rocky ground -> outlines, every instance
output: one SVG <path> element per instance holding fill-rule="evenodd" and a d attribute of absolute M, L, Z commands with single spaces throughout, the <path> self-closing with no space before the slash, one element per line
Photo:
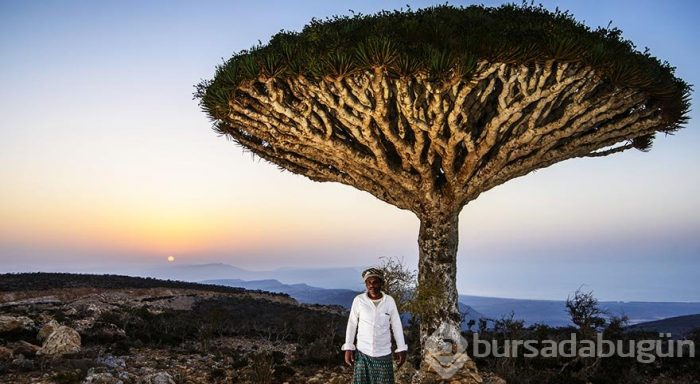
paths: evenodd
<path fill-rule="evenodd" d="M 343 342 L 347 313 L 342 307 L 300 304 L 287 295 L 225 287 L 117 276 L 54 274 L 0 274 L 0 383 L 115 384 L 278 383 L 347 383 L 351 381 L 352 368 L 344 365 L 339 347 Z M 409 383 L 415 372 L 409 363 L 396 370 L 397 384 Z M 486 374 L 484 384 L 504 384 L 502 380 Z"/>
<path fill-rule="evenodd" d="M 163 312 L 178 313 L 191 310 L 198 303 L 215 299 L 238 298 L 260 303 L 302 306 L 287 296 L 251 291 L 230 293 L 188 289 L 166 288 L 126 288 L 115 289 L 76 287 L 35 291 L 29 290 L 0 292 L 0 383 L 151 383 L 155 384 L 184 383 L 346 382 L 350 371 L 339 364 L 335 367 L 315 367 L 311 364 L 293 366 L 299 347 L 298 343 L 284 341 L 278 333 L 272 332 L 262 337 L 231 336 L 211 334 L 194 339 L 183 337 L 182 342 L 159 345 L 159 341 L 144 342 L 131 337 L 126 330 L 115 324 L 105 322 L 105 315 L 144 309 L 154 317 Z M 307 311 L 324 311 L 337 314 L 340 309 L 331 307 L 304 306 Z"/>
<path fill-rule="evenodd" d="M 92 287 L 60 280 L 57 288 L 26 289 L 39 284 L 18 284 L 14 275 L 12 284 L 0 285 L 0 383 L 120 384 L 261 383 L 346 383 L 351 382 L 352 370 L 343 364 L 338 348 L 342 341 L 346 314 L 342 308 L 300 304 L 288 296 L 256 291 L 209 291 L 202 289 L 163 287 Z M 408 383 L 415 371 L 408 363 L 396 372 L 398 383 Z M 335 328 L 320 329 L 319 324 L 333 323 Z"/>
<path fill-rule="evenodd" d="M 217 340 L 218 347 L 214 353 L 201 353 L 187 347 L 177 348 L 132 348 L 127 355 L 115 354 L 97 347 L 86 347 L 79 353 L 60 357 L 24 356 L 14 344 L 15 354 L 6 370 L 0 377 L 1 383 L 88 383 L 123 384 L 216 383 L 347 383 L 351 375 L 349 369 L 339 366 L 335 369 L 324 367 L 293 368 L 285 364 L 294 352 L 293 346 L 276 343 L 263 344 L 258 340 L 232 338 Z M 284 378 L 279 382 L 280 370 L 284 370 Z M 231 352 L 222 353 L 223 348 Z"/>
<path fill-rule="evenodd" d="M 300 304 L 287 295 L 225 287 L 130 277 L 58 274 L 23 274 L 19 275 L 0 275 L 0 383 L 116 384 L 273 383 L 350 383 L 353 369 L 344 365 L 339 347 L 343 342 L 347 313 L 342 307 Z M 478 360 L 481 377 L 445 381 L 450 384 L 505 384 L 504 380 L 488 371 L 496 372 L 510 382 L 524 384 L 547 383 L 587 384 L 592 383 L 677 384 L 700 383 L 695 359 L 663 361 L 664 365 L 645 366 L 617 359 L 582 367 L 566 377 L 556 372 L 572 365 L 566 360 L 513 360 L 493 358 Z M 396 371 L 397 384 L 409 384 L 416 371 L 408 362 Z M 602 367 L 594 380 L 581 379 L 571 380 L 592 367 Z"/>

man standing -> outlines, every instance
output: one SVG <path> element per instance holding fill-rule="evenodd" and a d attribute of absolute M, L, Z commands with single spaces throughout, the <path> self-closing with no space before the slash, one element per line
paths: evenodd
<path fill-rule="evenodd" d="M 391 349 L 391 328 L 396 344 L 395 356 L 398 368 L 405 362 L 407 348 L 404 339 L 401 321 L 394 299 L 381 291 L 384 279 L 382 270 L 371 268 L 364 271 L 362 275 L 367 291 L 355 297 L 353 301 L 347 326 L 345 343 L 341 349 L 345 351 L 345 362 L 349 365 L 354 365 L 353 384 L 394 384 L 394 379 Z M 357 334 L 357 348 L 353 343 Z"/>

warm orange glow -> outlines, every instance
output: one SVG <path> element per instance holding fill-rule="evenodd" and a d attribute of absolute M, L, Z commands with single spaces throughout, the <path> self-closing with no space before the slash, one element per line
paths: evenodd
<path fill-rule="evenodd" d="M 360 192 L 344 189 L 351 198 L 362 200 L 349 212 L 347 204 L 339 204 L 333 199 L 323 199 L 299 193 L 292 203 L 277 198 L 275 188 L 264 188 L 256 194 L 261 200 L 232 199 L 220 190 L 205 193 L 195 190 L 189 191 L 182 187 L 177 193 L 163 194 L 158 190 L 141 191 L 139 187 L 124 186 L 122 190 L 81 190 L 74 188 L 50 191 L 32 190 L 17 184 L 0 192 L 0 200 L 11 204 L 0 204 L 0 241 L 39 246 L 57 246 L 93 249 L 109 249 L 121 252 L 161 258 L 176 253 L 183 261 L 213 250 L 220 250 L 231 253 L 271 249 L 302 248 L 306 245 L 322 247 L 339 242 L 373 239 L 379 236 L 386 238 L 408 229 L 412 234 L 417 223 L 411 214 L 374 201 Z M 387 211 L 367 222 L 368 209 Z M 397 225 L 396 214 L 403 218 L 403 225 Z"/>

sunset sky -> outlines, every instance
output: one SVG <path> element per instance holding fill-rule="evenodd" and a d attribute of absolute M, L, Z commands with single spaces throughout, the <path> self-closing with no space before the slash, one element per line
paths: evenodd
<path fill-rule="evenodd" d="M 362 267 L 377 263 L 379 256 L 400 256 L 410 268 L 417 267 L 418 220 L 412 213 L 394 208 L 366 193 L 340 184 L 316 183 L 259 160 L 215 132 L 192 96 L 194 84 L 213 75 L 217 63 L 281 30 L 299 30 L 312 18 L 354 12 L 367 13 L 410 6 L 415 9 L 444 1 L 302 1 L 48 1 L 0 0 L 0 272 L 52 270 L 81 271 L 165 263 L 170 255 L 180 264 L 220 262 L 255 270 L 283 267 Z M 598 159 L 571 160 L 508 182 L 486 193 L 465 207 L 461 214 L 458 279 L 459 293 L 529 298 L 562 299 L 581 286 L 607 300 L 700 301 L 700 193 L 700 135 L 696 111 L 686 127 L 673 136 L 658 136 L 650 153 L 630 152 Z M 590 27 L 615 25 L 642 50 L 647 46 L 655 56 L 677 67 L 677 75 L 692 84 L 700 84 L 699 2 L 689 1 L 543 1 L 547 8 L 567 9 Z"/>

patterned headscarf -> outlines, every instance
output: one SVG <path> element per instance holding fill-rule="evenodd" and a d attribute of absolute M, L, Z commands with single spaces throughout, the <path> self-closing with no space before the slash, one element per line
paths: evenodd
<path fill-rule="evenodd" d="M 371 277 L 375 277 L 379 278 L 383 283 L 384 279 L 384 275 L 383 271 L 377 268 L 369 268 L 362 272 L 362 277 L 364 282 L 365 281 Z"/>

